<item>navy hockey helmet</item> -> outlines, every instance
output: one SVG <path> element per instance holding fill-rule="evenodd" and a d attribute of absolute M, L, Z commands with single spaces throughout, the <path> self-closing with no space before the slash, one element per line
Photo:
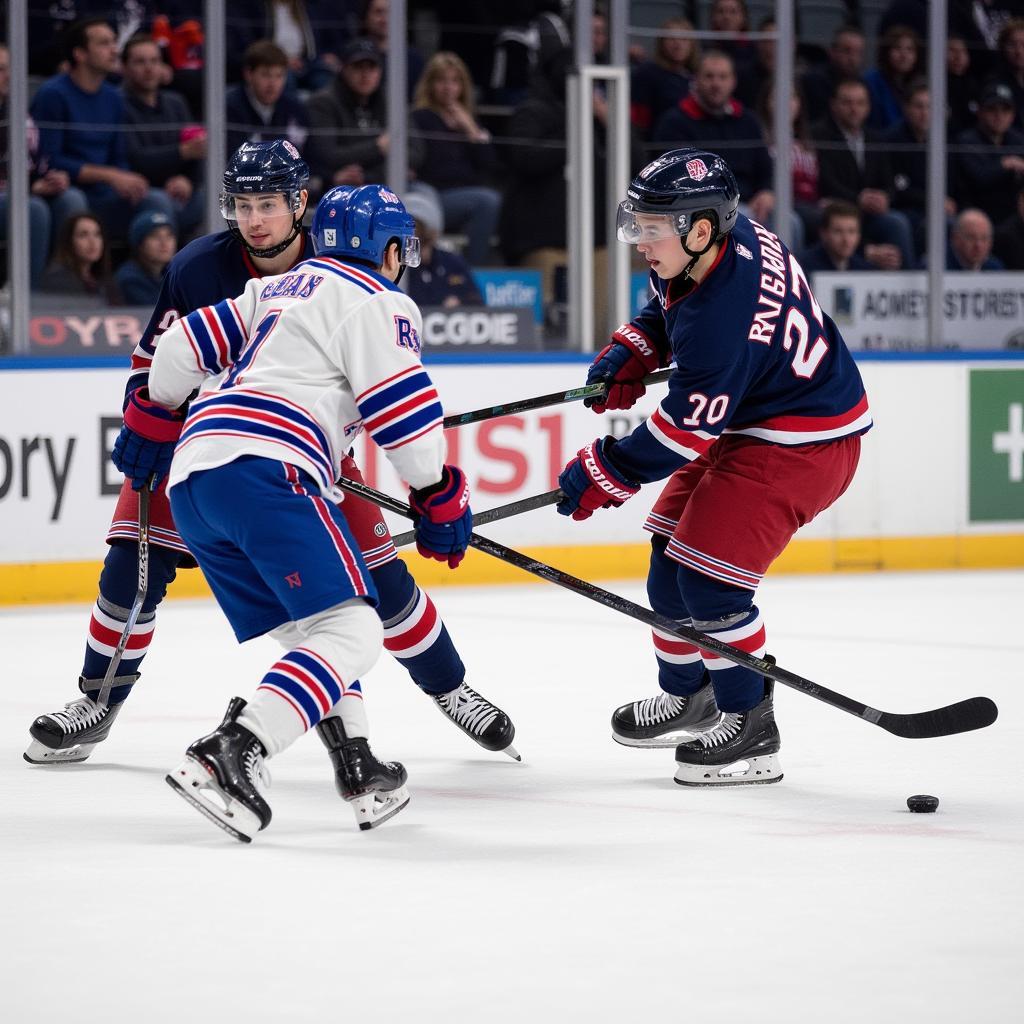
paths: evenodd
<path fill-rule="evenodd" d="M 373 184 L 358 187 L 336 186 L 323 196 L 314 213 L 311 229 L 314 250 L 318 256 L 334 256 L 365 261 L 375 267 L 383 266 L 386 247 L 393 242 L 398 244 L 400 265 L 415 267 L 420 264 L 420 246 L 413 219 L 398 196 L 382 185 Z"/>
<path fill-rule="evenodd" d="M 309 168 L 294 145 L 290 141 L 277 139 L 269 142 L 243 143 L 232 155 L 224 172 L 221 199 L 221 211 L 231 231 L 253 256 L 268 258 L 283 252 L 299 233 L 304 206 L 303 191 L 307 189 L 309 180 Z M 267 195 L 282 194 L 293 215 L 292 231 L 285 240 L 271 247 L 260 249 L 253 248 L 245 240 L 237 226 L 236 197 L 246 195 Z"/>
<path fill-rule="evenodd" d="M 712 226 L 712 241 L 707 248 L 724 238 L 736 224 L 740 194 L 738 183 L 727 163 L 716 154 L 694 149 L 677 149 L 664 154 L 645 166 L 628 186 L 626 199 L 619 205 L 616 230 L 618 239 L 632 244 L 677 235 L 684 239 L 697 220 L 708 219 Z M 683 241 L 683 248 L 694 256 Z M 646 215 L 640 220 L 638 214 Z"/>

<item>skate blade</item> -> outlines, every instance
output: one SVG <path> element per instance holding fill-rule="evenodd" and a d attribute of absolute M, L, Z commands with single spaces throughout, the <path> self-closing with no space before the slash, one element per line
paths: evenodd
<path fill-rule="evenodd" d="M 86 760 L 98 743 L 76 744 L 70 747 L 53 749 L 34 739 L 23 755 L 24 760 L 30 764 L 41 765 L 52 764 L 56 765 L 80 763 Z"/>
<path fill-rule="evenodd" d="M 260 828 L 260 822 L 256 815 L 223 793 L 210 772 L 199 761 L 187 756 L 176 769 L 165 777 L 167 782 L 177 793 L 216 825 L 241 842 L 249 843 Z M 207 790 L 216 793 L 223 806 L 207 797 Z"/>
<path fill-rule="evenodd" d="M 741 760 L 720 766 L 692 765 L 678 762 L 674 781 L 680 785 L 696 787 L 752 785 L 777 783 L 784 778 L 776 753 Z"/>
<path fill-rule="evenodd" d="M 652 737 L 639 739 L 619 735 L 613 731 L 611 736 L 615 742 L 621 745 L 630 747 L 652 749 L 675 748 L 681 743 L 695 739 L 700 734 L 709 730 L 718 724 L 721 716 L 715 716 L 686 730 L 678 729 Z"/>
<path fill-rule="evenodd" d="M 403 785 L 394 790 L 382 793 L 376 792 L 350 798 L 346 800 L 353 809 L 359 829 L 365 831 L 376 827 L 400 812 L 411 801 L 407 786 Z"/>

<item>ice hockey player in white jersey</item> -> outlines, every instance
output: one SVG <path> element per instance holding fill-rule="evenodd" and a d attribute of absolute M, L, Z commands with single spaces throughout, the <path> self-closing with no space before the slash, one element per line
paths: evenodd
<path fill-rule="evenodd" d="M 396 195 L 379 185 L 334 188 L 319 203 L 311 227 L 316 255 L 283 275 L 251 281 L 241 295 L 195 311 L 173 325 L 159 340 L 148 383 L 130 401 L 115 459 L 129 476 L 161 471 L 173 446 L 168 483 L 172 514 L 240 641 L 270 632 L 287 651 L 266 673 L 249 703 L 234 697 L 220 726 L 193 744 L 167 781 L 199 810 L 241 841 L 249 841 L 270 819 L 265 764 L 315 725 L 331 753 L 340 794 L 353 805 L 360 828 L 372 828 L 407 804 L 406 773 L 401 764 L 378 761 L 369 749 L 360 680 L 383 648 L 374 585 L 340 507 L 329 499 L 341 460 L 359 429 L 366 429 L 410 486 L 410 502 L 419 514 L 416 529 L 419 552 L 457 567 L 466 549 L 472 522 L 467 481 L 458 467 L 446 465 L 442 406 L 420 359 L 420 312 L 396 286 L 404 266 L 418 265 L 419 249 L 412 219 Z M 198 386 L 185 418 L 177 411 Z"/>

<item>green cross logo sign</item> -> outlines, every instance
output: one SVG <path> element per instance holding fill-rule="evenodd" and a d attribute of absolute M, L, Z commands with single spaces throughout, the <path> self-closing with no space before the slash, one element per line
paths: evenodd
<path fill-rule="evenodd" d="M 973 522 L 1024 520 L 1024 370 L 985 370 L 970 370 L 969 519 Z"/>

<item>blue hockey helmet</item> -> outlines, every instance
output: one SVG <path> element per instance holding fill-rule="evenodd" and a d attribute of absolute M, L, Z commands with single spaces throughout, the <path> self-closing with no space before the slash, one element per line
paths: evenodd
<path fill-rule="evenodd" d="M 618 240 L 633 243 L 677 235 L 684 239 L 698 219 L 708 219 L 712 226 L 712 244 L 724 238 L 736 224 L 740 194 L 738 183 L 727 163 L 717 154 L 690 148 L 670 151 L 646 165 L 629 184 L 626 200 L 619 204 L 616 228 Z M 637 214 L 645 215 L 641 222 Z"/>
<path fill-rule="evenodd" d="M 358 187 L 336 186 L 324 195 L 314 212 L 311 229 L 314 250 L 318 256 L 334 256 L 365 261 L 375 267 L 383 266 L 386 247 L 393 242 L 398 244 L 400 266 L 417 267 L 420 262 L 420 247 L 413 219 L 398 196 L 382 185 L 373 184 Z"/>
<path fill-rule="evenodd" d="M 232 233 L 239 238 L 252 255 L 268 258 L 278 254 L 288 247 L 300 231 L 304 205 L 303 191 L 307 189 L 309 180 L 309 168 L 297 149 L 290 141 L 278 139 L 273 141 L 242 144 L 232 155 L 224 172 L 221 199 L 221 211 Z M 237 226 L 236 197 L 244 195 L 267 195 L 282 194 L 293 215 L 292 231 L 285 240 L 271 247 L 259 250 L 248 245 Z"/>

